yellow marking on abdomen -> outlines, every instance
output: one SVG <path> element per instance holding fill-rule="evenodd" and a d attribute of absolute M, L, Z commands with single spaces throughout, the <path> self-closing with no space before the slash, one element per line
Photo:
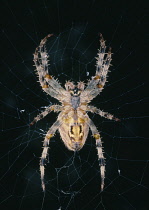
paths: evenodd
<path fill-rule="evenodd" d="M 64 123 L 68 123 L 69 124 L 73 122 L 72 117 L 67 117 L 69 118 L 63 118 L 64 122 Z"/>
<path fill-rule="evenodd" d="M 81 118 L 78 118 L 78 123 L 85 123 L 85 119 Z"/>

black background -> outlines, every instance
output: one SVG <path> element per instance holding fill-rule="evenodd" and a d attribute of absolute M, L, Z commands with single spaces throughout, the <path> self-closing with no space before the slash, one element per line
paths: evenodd
<path fill-rule="evenodd" d="M 148 73 L 147 58 L 147 5 L 145 1 L 113 1 L 109 0 L 103 1 L 98 0 L 84 1 L 61 0 L 11 1 L 1 1 L 1 18 L 2 26 L 0 38 L 1 44 L 1 76 L 2 112 L 1 123 L 2 127 L 1 148 L 1 177 L 0 181 L 1 189 L 1 199 L 0 208 L 4 210 L 13 207 L 18 210 L 29 209 L 78 209 L 104 209 L 109 210 L 134 209 L 145 210 L 149 209 L 148 172 L 149 149 L 147 123 L 148 116 L 147 91 Z M 32 128 L 28 126 L 31 121 L 41 110 L 41 106 L 46 106 L 57 101 L 47 96 L 41 89 L 35 75 L 33 64 L 33 54 L 41 39 L 50 33 L 55 33 L 47 45 L 51 59 L 50 73 L 59 79 L 63 86 L 65 80 L 87 80 L 86 72 L 90 72 L 90 76 L 95 74 L 95 56 L 99 47 L 98 36 L 100 31 L 107 41 L 108 45 L 112 46 L 113 58 L 107 85 L 101 95 L 93 101 L 94 105 L 114 114 L 121 119 L 121 122 L 112 122 L 94 115 L 90 115 L 100 131 L 103 138 L 106 161 L 106 175 L 104 192 L 100 193 L 100 175 L 94 139 L 90 135 L 84 148 L 78 153 L 74 154 L 66 149 L 57 134 L 51 142 L 49 158 L 51 163 L 46 166 L 46 194 L 43 194 L 40 183 L 39 158 L 41 154 L 43 135 L 56 119 L 56 115 L 52 113 Z M 55 41 L 59 36 L 59 45 L 54 45 L 53 49 L 49 48 Z M 64 48 L 70 48 L 65 53 L 63 58 Z M 71 31 L 70 41 L 67 43 L 70 32 Z M 53 59 L 57 66 L 52 63 Z M 43 134 L 40 129 L 44 130 Z"/>

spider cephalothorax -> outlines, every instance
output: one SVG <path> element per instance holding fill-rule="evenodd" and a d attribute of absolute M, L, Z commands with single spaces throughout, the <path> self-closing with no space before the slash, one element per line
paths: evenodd
<path fill-rule="evenodd" d="M 94 124 L 87 114 L 89 111 L 97 114 L 108 119 L 114 120 L 118 121 L 119 119 L 110 114 L 90 105 L 89 104 L 93 98 L 94 98 L 102 91 L 107 79 L 107 75 L 111 60 L 111 49 L 109 49 L 108 53 L 105 52 L 106 48 L 105 41 L 100 33 L 100 49 L 98 53 L 96 64 L 96 73 L 92 78 L 86 85 L 82 82 L 78 82 L 76 86 L 73 82 L 67 81 L 65 85 L 65 89 L 49 74 L 48 69 L 48 55 L 45 46 L 48 37 L 53 36 L 50 34 L 40 41 L 40 46 L 36 48 L 34 55 L 34 61 L 36 68 L 37 73 L 39 76 L 39 81 L 42 88 L 46 93 L 55 98 L 62 104 L 60 105 L 53 105 L 48 107 L 32 121 L 30 125 L 32 125 L 36 122 L 43 118 L 52 111 L 60 112 L 56 121 L 50 128 L 45 137 L 43 145 L 43 150 L 40 162 L 41 179 L 43 191 L 45 190 L 44 173 L 44 169 L 45 161 L 47 157 L 49 145 L 49 141 L 56 131 L 59 130 L 62 139 L 65 145 L 69 150 L 76 151 L 80 150 L 84 145 L 88 135 L 89 129 L 91 129 L 92 134 L 96 141 L 96 146 L 98 154 L 101 176 L 101 191 L 104 187 L 105 169 L 105 159 L 103 155 L 102 144 L 99 132 Z"/>

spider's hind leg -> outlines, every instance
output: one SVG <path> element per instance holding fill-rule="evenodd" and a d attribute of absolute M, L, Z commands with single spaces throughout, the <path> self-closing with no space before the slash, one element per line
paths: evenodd
<path fill-rule="evenodd" d="M 89 125 L 90 128 L 92 132 L 93 137 L 96 139 L 96 145 L 98 156 L 99 163 L 100 167 L 101 181 L 101 190 L 102 192 L 104 187 L 105 171 L 105 159 L 103 153 L 102 144 L 101 140 L 100 135 L 96 127 L 92 121 L 93 120 L 90 120 Z"/>
<path fill-rule="evenodd" d="M 58 119 L 50 128 L 45 137 L 43 144 L 43 149 L 40 161 L 40 165 L 41 181 L 43 191 L 45 191 L 45 183 L 44 179 L 45 169 L 45 165 L 48 153 L 49 146 L 49 142 L 51 138 L 52 138 L 56 131 L 59 127 L 60 126 L 60 122 Z"/>

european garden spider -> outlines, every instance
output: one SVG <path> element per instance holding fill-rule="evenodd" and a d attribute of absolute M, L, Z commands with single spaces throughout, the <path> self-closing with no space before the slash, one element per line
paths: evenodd
<path fill-rule="evenodd" d="M 43 118 L 52 111 L 56 112 L 60 112 L 56 121 L 50 128 L 47 133 L 44 140 L 43 145 L 43 150 L 42 155 L 40 161 L 40 168 L 42 188 L 44 192 L 45 190 L 44 174 L 45 168 L 45 164 L 48 152 L 50 138 L 54 136 L 56 130 L 59 130 L 62 139 L 65 145 L 69 150 L 76 151 L 80 150 L 84 145 L 88 135 L 89 129 L 90 128 L 93 136 L 96 140 L 96 144 L 99 162 L 100 167 L 101 179 L 101 190 L 102 192 L 104 187 L 105 169 L 105 159 L 103 154 L 101 138 L 99 133 L 96 127 L 88 115 L 87 112 L 95 113 L 101 116 L 111 120 L 119 121 L 119 119 L 114 117 L 113 115 L 103 111 L 93 106 L 88 105 L 91 101 L 94 98 L 102 91 L 106 82 L 108 71 L 110 64 L 111 60 L 111 47 L 107 53 L 105 52 L 106 48 L 105 41 L 103 38 L 102 34 L 100 34 L 100 48 L 96 58 L 96 74 L 88 82 L 85 87 L 84 82 L 78 82 L 77 85 L 72 82 L 68 81 L 65 84 L 65 89 L 60 85 L 58 81 L 53 78 L 53 76 L 49 75 L 48 68 L 48 56 L 45 45 L 48 37 L 50 37 L 54 34 L 48 34 L 45 38 L 41 40 L 40 45 L 36 49 L 34 55 L 34 61 L 36 68 L 37 73 L 39 77 L 39 81 L 42 88 L 48 95 L 55 98 L 60 101 L 61 105 L 55 105 L 49 106 L 40 114 L 36 116 L 30 125 L 32 125 Z"/>

